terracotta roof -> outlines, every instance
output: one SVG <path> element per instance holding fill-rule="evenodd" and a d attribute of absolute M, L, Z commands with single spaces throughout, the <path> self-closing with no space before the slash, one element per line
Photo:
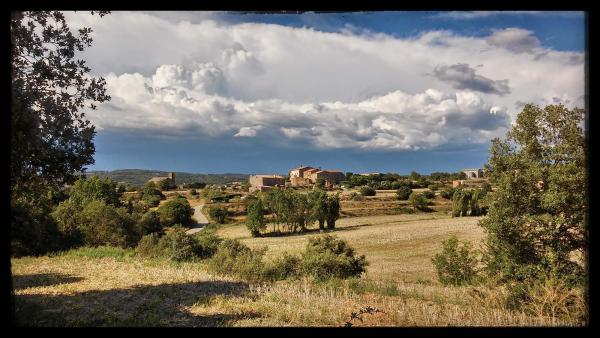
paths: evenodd
<path fill-rule="evenodd" d="M 250 176 L 262 178 L 284 178 L 283 176 L 277 175 L 250 175 Z"/>
<path fill-rule="evenodd" d="M 291 170 L 298 170 L 307 168 L 308 169 L 314 169 L 313 167 L 307 166 L 302 166 L 298 167 Z"/>

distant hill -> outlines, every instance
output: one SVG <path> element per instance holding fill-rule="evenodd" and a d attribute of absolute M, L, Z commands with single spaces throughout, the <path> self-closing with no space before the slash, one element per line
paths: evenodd
<path fill-rule="evenodd" d="M 136 169 L 121 169 L 123 170 L 103 171 L 86 171 L 86 176 L 90 177 L 91 176 L 96 175 L 103 178 L 105 177 L 109 177 L 114 181 L 127 183 L 136 186 L 140 186 L 144 184 L 153 177 L 158 176 L 166 176 L 169 172 L 163 171 Z M 209 184 L 223 184 L 238 181 L 243 182 L 248 180 L 248 175 L 246 174 L 227 173 L 221 174 L 199 174 L 180 172 L 175 172 L 175 180 L 177 185 L 184 183 L 201 182 Z"/>

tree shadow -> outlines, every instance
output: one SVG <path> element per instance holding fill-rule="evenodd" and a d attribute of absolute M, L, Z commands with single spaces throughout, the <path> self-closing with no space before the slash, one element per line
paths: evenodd
<path fill-rule="evenodd" d="M 187 307 L 194 305 L 209 306 L 216 296 L 235 297 L 248 293 L 248 285 L 240 282 L 216 281 L 197 282 L 135 286 L 130 288 L 88 291 L 74 294 L 35 294 L 15 295 L 15 312 L 16 326 L 89 326 L 96 327 L 133 326 L 137 327 L 158 326 L 210 327 L 221 326 L 228 326 L 236 320 L 260 317 L 261 313 L 248 311 L 234 314 L 220 313 L 195 314 L 188 311 Z"/>
<path fill-rule="evenodd" d="M 39 273 L 41 274 L 20 275 L 16 275 L 12 276 L 13 288 L 15 290 L 19 290 L 34 287 L 41 287 L 50 286 L 69 283 L 73 283 L 78 282 L 84 279 L 83 277 L 57 273 Z"/>

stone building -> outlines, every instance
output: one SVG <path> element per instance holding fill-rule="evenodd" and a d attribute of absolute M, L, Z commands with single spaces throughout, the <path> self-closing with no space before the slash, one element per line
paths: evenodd
<path fill-rule="evenodd" d="M 154 182 L 158 187 L 158 185 L 161 181 L 168 180 L 168 186 L 169 188 L 176 187 L 175 178 L 175 173 L 171 172 L 166 176 L 157 176 L 152 178 L 147 182 Z"/>
<path fill-rule="evenodd" d="M 296 187 L 301 186 L 308 186 L 316 183 L 318 179 L 323 179 L 325 182 L 325 186 L 329 187 L 334 185 L 338 183 L 343 180 L 345 176 L 341 171 L 327 170 L 321 170 L 320 168 L 316 168 L 305 166 L 300 166 L 300 167 L 290 170 L 290 181 L 291 185 Z"/>
<path fill-rule="evenodd" d="M 283 176 L 275 175 L 249 175 L 249 183 L 250 185 L 249 192 L 260 191 L 267 191 L 276 186 L 281 187 L 285 187 L 285 179 Z"/>
<path fill-rule="evenodd" d="M 483 170 L 481 169 L 465 169 L 461 171 L 464 172 L 468 180 L 469 179 L 475 179 L 482 178 L 483 176 Z"/>

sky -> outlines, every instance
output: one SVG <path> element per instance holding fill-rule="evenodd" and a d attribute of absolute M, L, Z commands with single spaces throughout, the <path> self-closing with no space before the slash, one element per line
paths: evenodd
<path fill-rule="evenodd" d="M 350 172 L 454 172 L 466 168 L 484 167 L 492 137 L 504 137 L 525 103 L 541 105 L 561 103 L 570 108 L 585 106 L 585 20 L 583 12 L 370 12 L 278 14 L 247 14 L 232 12 L 114 12 L 101 18 L 84 13 L 66 13 L 71 27 L 92 27 L 93 46 L 78 54 L 92 70 L 90 76 L 104 76 L 111 100 L 85 113 L 97 129 L 95 163 L 88 170 L 108 170 L 132 168 L 199 173 L 285 173 L 301 164 Z"/>

